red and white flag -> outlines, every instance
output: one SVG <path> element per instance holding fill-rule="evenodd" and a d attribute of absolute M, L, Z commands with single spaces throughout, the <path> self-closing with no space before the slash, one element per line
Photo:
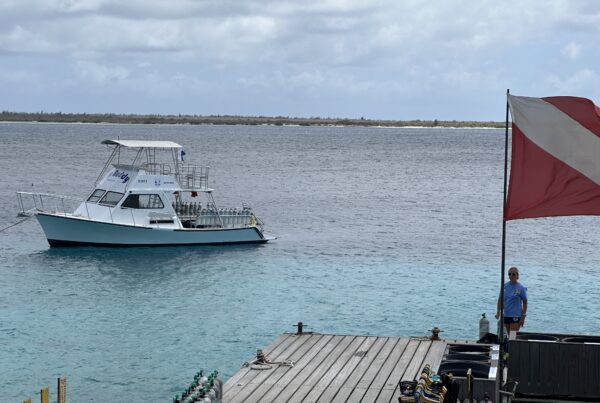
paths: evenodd
<path fill-rule="evenodd" d="M 600 109 L 589 99 L 574 97 L 558 97 L 536 98 L 509 95 L 508 100 L 512 118 L 512 156 L 509 188 L 504 220 L 556 216 L 581 215 L 600 215 Z"/>

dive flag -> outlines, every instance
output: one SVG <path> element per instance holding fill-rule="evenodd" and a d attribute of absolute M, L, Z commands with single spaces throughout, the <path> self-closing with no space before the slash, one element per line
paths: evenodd
<path fill-rule="evenodd" d="M 508 101 L 512 118 L 512 155 L 510 177 L 504 220 L 543 217 L 577 215 L 600 215 L 600 110 L 591 100 L 575 97 L 558 97 L 536 98 L 508 95 Z"/>

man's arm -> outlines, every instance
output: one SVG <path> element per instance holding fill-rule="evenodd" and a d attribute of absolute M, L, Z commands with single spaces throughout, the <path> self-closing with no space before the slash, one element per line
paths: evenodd
<path fill-rule="evenodd" d="M 528 302 L 526 298 L 525 300 L 522 301 L 522 314 L 520 322 L 521 326 L 524 326 L 525 319 L 528 306 Z"/>

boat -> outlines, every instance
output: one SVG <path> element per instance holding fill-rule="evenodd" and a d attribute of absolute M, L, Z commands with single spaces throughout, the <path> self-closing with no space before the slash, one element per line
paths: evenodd
<path fill-rule="evenodd" d="M 113 150 L 89 193 L 85 199 L 48 193 L 16 192 L 21 216 L 35 215 L 51 247 L 80 246 L 98 246 L 121 247 L 153 246 L 246 244 L 263 244 L 274 238 L 265 235 L 262 222 L 254 213 L 251 207 L 245 203 L 235 208 L 220 208 L 215 202 L 212 189 L 208 186 L 209 167 L 191 164 L 186 161 L 185 152 L 180 144 L 169 141 L 143 140 L 105 140 L 101 142 Z"/>

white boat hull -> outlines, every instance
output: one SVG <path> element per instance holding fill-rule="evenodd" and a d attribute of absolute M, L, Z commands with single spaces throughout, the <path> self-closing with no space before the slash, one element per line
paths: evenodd
<path fill-rule="evenodd" d="M 193 229 L 180 229 L 153 227 L 146 227 L 95 221 L 84 218 L 58 214 L 44 213 L 38 213 L 36 216 L 46 236 L 51 247 L 72 246 L 102 246 L 121 247 L 154 246 L 197 245 L 210 245 L 256 243 L 265 243 L 270 240 L 256 227 Z"/>

